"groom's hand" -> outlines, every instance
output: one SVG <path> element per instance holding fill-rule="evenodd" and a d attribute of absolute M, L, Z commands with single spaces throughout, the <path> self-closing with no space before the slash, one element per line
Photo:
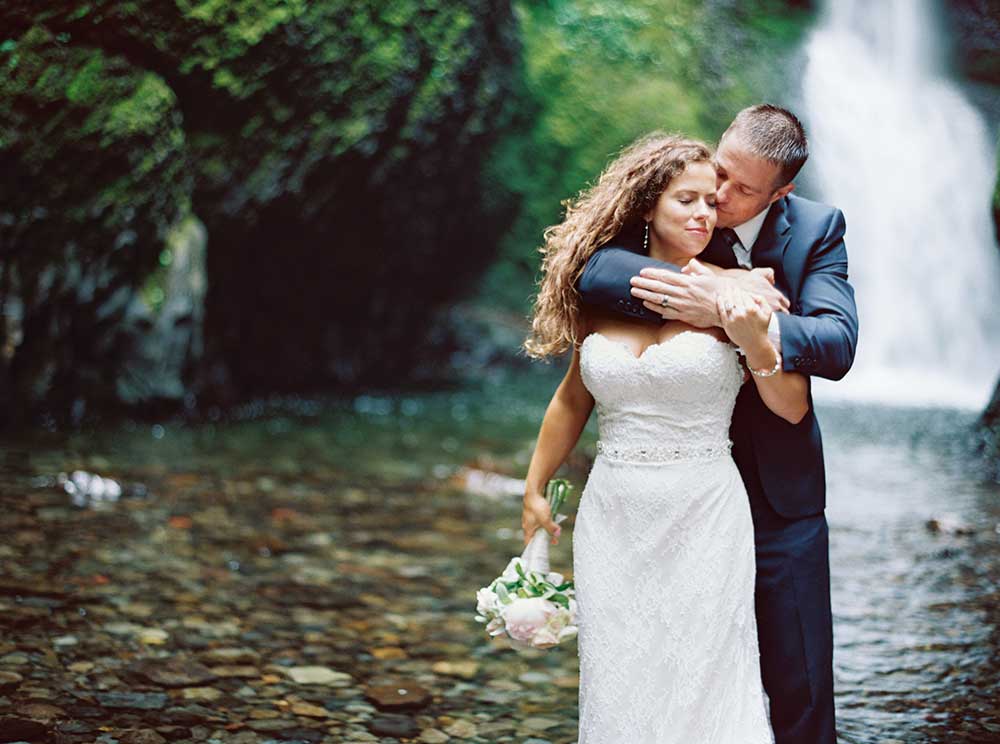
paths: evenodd
<path fill-rule="evenodd" d="M 788 312 L 790 304 L 787 298 L 775 287 L 774 270 L 769 268 L 756 268 L 749 271 L 741 271 L 737 279 L 739 287 L 752 295 L 760 296 L 773 312 Z"/>
<path fill-rule="evenodd" d="M 643 300 L 643 305 L 650 310 L 659 314 L 666 320 L 679 320 L 701 329 L 721 325 L 717 303 L 720 282 L 726 281 L 693 258 L 681 273 L 653 268 L 643 268 L 638 276 L 631 277 L 631 295 Z M 665 296 L 667 301 L 666 307 L 661 303 Z"/>

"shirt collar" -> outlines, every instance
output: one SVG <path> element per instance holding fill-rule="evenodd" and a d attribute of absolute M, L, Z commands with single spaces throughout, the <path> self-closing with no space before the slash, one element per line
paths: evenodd
<path fill-rule="evenodd" d="M 761 230 L 764 221 L 771 206 L 774 205 L 770 205 L 749 220 L 733 228 L 739 238 L 741 243 L 747 250 L 751 250 Z"/>

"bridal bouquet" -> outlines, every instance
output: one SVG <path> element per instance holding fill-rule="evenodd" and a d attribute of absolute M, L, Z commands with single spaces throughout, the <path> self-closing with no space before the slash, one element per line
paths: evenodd
<path fill-rule="evenodd" d="M 565 581 L 561 574 L 549 570 L 549 533 L 540 525 L 520 556 L 513 557 L 501 575 L 477 592 L 477 622 L 487 622 L 486 629 L 490 636 L 506 635 L 511 646 L 519 650 L 549 648 L 576 636 L 576 603 L 572 581 Z M 566 515 L 558 514 L 572 487 L 565 479 L 554 479 L 547 484 L 546 495 L 554 521 L 558 524 L 566 519 Z"/>

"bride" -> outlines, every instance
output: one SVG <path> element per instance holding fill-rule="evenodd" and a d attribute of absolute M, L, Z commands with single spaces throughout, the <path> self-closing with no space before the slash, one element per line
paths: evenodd
<path fill-rule="evenodd" d="M 790 421 L 799 421 L 808 410 L 806 379 L 782 370 L 766 333 L 770 312 L 763 299 L 728 281 L 718 300 L 722 329 L 705 330 L 674 321 L 652 324 L 582 307 L 575 285 L 591 253 L 620 233 L 641 230 L 647 255 L 681 267 L 705 249 L 715 225 L 716 173 L 709 148 L 700 141 L 655 132 L 630 145 L 606 168 L 598 183 L 568 203 L 565 221 L 546 230 L 542 279 L 526 351 L 539 359 L 573 349 L 569 368 L 546 410 L 527 475 L 522 520 L 526 544 L 540 526 L 558 540 L 560 529 L 551 518 L 543 488 L 576 444 L 595 404 L 599 429 L 598 453 L 580 499 L 572 542 L 580 659 L 579 744 L 761 744 L 773 741 L 761 680 L 754 603 L 755 556 L 753 527 L 746 489 L 730 453 L 729 427 L 737 394 L 751 376 L 768 408 Z"/>

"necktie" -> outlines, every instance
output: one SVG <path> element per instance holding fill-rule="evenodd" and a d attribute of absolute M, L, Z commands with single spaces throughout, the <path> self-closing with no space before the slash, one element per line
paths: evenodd
<path fill-rule="evenodd" d="M 743 245 L 734 229 L 728 228 L 719 228 L 717 231 L 721 240 L 733 252 L 738 264 L 746 268 L 749 263 L 749 253 Z"/>

